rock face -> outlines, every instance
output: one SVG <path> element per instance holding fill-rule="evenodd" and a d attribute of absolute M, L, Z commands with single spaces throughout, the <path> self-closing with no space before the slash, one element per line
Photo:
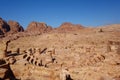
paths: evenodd
<path fill-rule="evenodd" d="M 4 35 L 6 32 L 10 31 L 10 28 L 6 21 L 4 21 L 1 17 L 0 20 L 0 35 Z"/>
<path fill-rule="evenodd" d="M 80 29 L 84 28 L 83 27 L 82 25 L 78 24 L 74 24 L 67 22 L 64 23 L 59 27 L 58 28 L 59 31 L 74 31 Z"/>
<path fill-rule="evenodd" d="M 52 30 L 52 27 L 48 26 L 46 25 L 48 24 L 37 22 L 31 22 L 28 26 L 26 30 L 27 32 L 40 33 L 48 32 Z"/>
<path fill-rule="evenodd" d="M 10 20 L 9 22 L 8 20 L 8 23 L 1 18 L 0 19 L 0 38 L 6 36 L 10 34 L 13 34 L 19 32 L 23 32 L 25 30 L 23 28 L 18 22 Z"/>
<path fill-rule="evenodd" d="M 18 22 L 10 20 L 9 22 L 8 20 L 8 24 L 10 27 L 10 32 L 12 33 L 23 32 L 25 30 L 23 28 Z"/>

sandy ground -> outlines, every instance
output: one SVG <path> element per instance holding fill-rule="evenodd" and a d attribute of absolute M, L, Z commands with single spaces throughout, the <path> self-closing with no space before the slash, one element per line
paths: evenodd
<path fill-rule="evenodd" d="M 47 68 L 43 66 L 42 67 L 27 63 L 26 60 L 25 60 L 20 56 L 22 55 L 15 56 L 16 62 L 10 66 L 14 74 L 17 79 L 26 80 L 74 80 L 120 80 L 120 32 L 120 26 L 118 25 L 110 25 L 112 26 L 107 26 L 95 28 L 87 28 L 76 31 L 67 32 L 61 33 L 55 32 L 45 33 L 41 35 L 31 36 L 26 37 L 22 37 L 16 40 L 10 42 L 9 45 L 8 50 L 10 50 L 14 51 L 18 48 L 20 48 L 20 51 L 26 50 L 30 48 L 41 48 L 42 51 L 45 48 L 47 48 L 47 50 L 51 49 L 55 49 L 55 54 L 53 55 L 55 59 L 56 62 L 54 63 L 49 64 Z M 72 79 L 61 79 L 67 75 L 68 73 Z M 4 74 L 4 70 L 0 72 L 0 76 L 3 72 Z M 103 32 L 100 32 L 100 30 L 102 27 Z M 46 57 L 43 59 L 46 59 L 48 53 L 46 53 Z M 25 65 L 26 62 L 27 64 Z"/>

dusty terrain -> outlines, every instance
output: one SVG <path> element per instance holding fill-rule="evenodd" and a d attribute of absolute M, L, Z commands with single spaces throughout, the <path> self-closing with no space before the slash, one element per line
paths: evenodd
<path fill-rule="evenodd" d="M 12 51 L 12 52 L 8 54 L 13 54 L 17 52 L 15 52 L 19 47 L 20 51 L 19 54 L 15 55 L 11 55 L 9 56 L 14 56 L 15 62 L 11 64 L 9 64 L 9 66 L 14 76 L 14 78 L 22 80 L 120 80 L 120 25 L 118 24 L 113 24 L 115 25 L 100 26 L 102 27 L 92 28 L 85 28 L 78 30 L 66 32 L 58 32 L 54 30 L 50 32 L 41 34 L 42 35 L 29 36 L 21 37 L 15 40 L 12 40 L 8 45 L 8 51 Z M 23 58 L 22 55 L 27 54 L 29 54 L 23 51 L 32 48 L 40 48 L 42 52 L 46 47 L 46 49 L 45 53 L 39 54 L 35 53 L 33 54 L 37 54 L 38 60 L 41 59 L 45 64 L 47 59 L 51 59 L 49 54 L 54 51 L 53 57 L 56 58 L 54 62 L 47 65 L 47 67 L 45 66 L 39 66 L 35 64 L 32 64 Z M 2 80 L 5 75 L 8 68 L 5 67 L 1 65 L 0 72 L 0 77 Z M 3 48 L 5 46 L 0 46 L 2 51 Z M 9 75 L 12 73 L 8 73 L 8 78 L 10 78 Z M 2 41 L 6 40 L 6 38 L 3 38 Z M 44 55 L 46 56 L 42 59 L 41 55 L 42 56 L 44 56 Z M 1 45 L 3 44 L 2 42 Z"/>

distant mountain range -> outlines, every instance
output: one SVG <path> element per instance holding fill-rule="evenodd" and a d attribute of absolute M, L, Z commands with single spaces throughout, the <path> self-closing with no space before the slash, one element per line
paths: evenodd
<path fill-rule="evenodd" d="M 52 32 L 61 32 L 59 33 L 63 32 L 67 32 L 76 31 L 88 28 L 86 27 L 85 27 L 79 24 L 73 24 L 69 22 L 65 22 L 58 27 L 59 28 L 54 28 L 50 26 L 49 27 L 46 23 L 40 22 L 32 22 L 28 25 L 26 31 L 19 23 L 19 22 L 11 20 L 10 20 L 7 22 L 1 18 L 0 19 L 0 38 L 8 36 L 10 38 L 15 39 L 22 36 L 25 36 L 38 35 L 45 33 Z M 118 31 L 120 31 L 120 24 L 112 24 L 114 25 L 109 25 L 100 27 L 96 27 L 97 29 L 101 28 L 100 29 L 102 28 L 106 30 L 108 29 L 105 29 L 109 27 L 109 30 L 113 29 L 111 30 L 115 29 L 114 28 Z M 117 29 L 114 27 L 118 27 L 118 29 Z M 14 34 L 14 38 L 13 36 Z"/>

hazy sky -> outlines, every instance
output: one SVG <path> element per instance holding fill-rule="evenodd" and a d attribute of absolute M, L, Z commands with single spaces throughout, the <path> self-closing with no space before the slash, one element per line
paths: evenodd
<path fill-rule="evenodd" d="M 120 0 L 0 0 L 0 18 L 1 16 L 5 21 L 12 20 L 18 21 L 25 29 L 31 21 L 44 22 L 53 27 L 57 27 L 61 25 L 64 22 L 71 22 L 75 24 L 81 24 L 84 26 L 97 26 L 111 24 L 120 23 Z"/>

